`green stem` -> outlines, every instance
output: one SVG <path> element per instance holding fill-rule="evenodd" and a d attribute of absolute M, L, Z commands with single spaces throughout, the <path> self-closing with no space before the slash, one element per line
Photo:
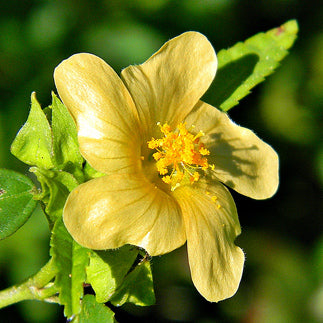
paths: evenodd
<path fill-rule="evenodd" d="M 39 272 L 32 276 L 24 282 L 18 285 L 13 286 L 6 289 L 0 292 L 0 308 L 2 308 L 24 300 L 37 300 L 53 302 L 57 302 L 57 300 L 54 296 L 58 291 L 56 287 L 51 281 L 55 276 L 57 272 L 57 270 L 53 263 L 52 257 L 45 266 L 41 268 Z"/>

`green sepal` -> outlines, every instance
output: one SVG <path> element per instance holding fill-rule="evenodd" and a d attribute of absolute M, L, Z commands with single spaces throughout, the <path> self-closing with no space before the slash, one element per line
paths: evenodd
<path fill-rule="evenodd" d="M 80 313 L 81 309 L 81 300 L 83 296 L 83 286 L 86 280 L 86 273 L 85 269 L 89 261 L 90 250 L 80 246 L 70 235 L 65 228 L 62 218 L 61 218 L 56 221 L 53 229 L 51 239 L 51 244 L 50 254 L 53 258 L 53 260 L 58 269 L 58 272 L 55 279 L 55 284 L 59 290 L 59 298 L 60 304 L 64 305 L 64 315 L 69 318 Z"/>
<path fill-rule="evenodd" d="M 41 185 L 42 189 L 41 193 L 35 196 L 35 198 L 42 201 L 45 206 L 44 210 L 49 222 L 51 228 L 57 219 L 61 217 L 66 200 L 70 192 L 76 187 L 80 184 L 74 176 L 68 172 L 56 170 L 48 170 L 35 167 L 31 167 L 30 171 L 34 173 Z"/>
<path fill-rule="evenodd" d="M 36 189 L 32 181 L 27 177 L 11 170 L 4 169 L 0 169 L 0 240 L 4 239 L 12 234 L 16 231 L 26 222 L 33 212 L 38 202 L 32 198 L 36 192 Z"/>
<path fill-rule="evenodd" d="M 105 174 L 97 171 L 87 162 L 85 163 L 84 164 L 83 170 L 84 176 L 84 180 L 87 181 L 96 178 L 101 177 L 107 175 Z"/>
<path fill-rule="evenodd" d="M 96 294 L 96 300 L 100 303 L 107 302 L 111 297 L 118 287 L 122 285 L 124 278 L 130 270 L 135 261 L 138 254 L 138 250 L 135 247 L 127 245 L 116 250 L 98 251 L 92 251 L 90 259 L 90 263 L 87 269 L 87 282 L 90 283 Z"/>
<path fill-rule="evenodd" d="M 35 92 L 33 92 L 31 96 L 31 109 L 27 121 L 20 130 L 11 146 L 11 153 L 20 160 L 26 164 L 46 169 L 49 169 L 54 167 L 52 152 L 52 142 L 51 129 L 49 123 L 36 98 Z"/>
<path fill-rule="evenodd" d="M 12 154 L 25 163 L 43 169 L 57 169 L 66 171 L 74 175 L 79 181 L 84 182 L 84 177 L 82 170 L 84 160 L 80 153 L 77 136 L 77 129 L 72 117 L 65 106 L 61 102 L 52 92 L 52 104 L 42 110 L 40 105 L 37 100 L 34 91 L 31 97 L 32 104 L 28 119 L 25 124 L 18 133 L 11 147 Z"/>
<path fill-rule="evenodd" d="M 288 49 L 292 46 L 296 39 L 298 30 L 298 26 L 296 20 L 291 20 L 279 27 L 264 33 L 257 34 L 243 42 L 239 42 L 229 49 L 224 49 L 218 52 L 218 71 L 214 81 L 210 89 L 210 93 L 214 94 L 212 103 L 223 111 L 227 111 L 239 103 L 242 98 L 249 94 L 251 89 L 264 80 L 266 76 L 271 75 L 279 65 L 280 61 L 288 54 Z"/>
<path fill-rule="evenodd" d="M 103 304 L 98 303 L 96 300 L 94 295 L 85 295 L 82 301 L 82 310 L 77 319 L 77 323 L 91 323 L 96 322 L 113 323 L 117 321 L 114 318 L 114 312 L 108 307 Z"/>
<path fill-rule="evenodd" d="M 75 123 L 72 117 L 65 106 L 61 102 L 53 92 L 52 95 L 52 105 L 50 106 L 52 110 L 51 118 L 51 122 L 53 139 L 53 153 L 55 157 L 55 163 L 59 169 L 67 170 L 73 174 L 75 170 L 70 167 L 82 169 L 83 158 L 80 153 L 79 148 L 77 137 L 77 131 Z"/>
<path fill-rule="evenodd" d="M 120 306 L 127 302 L 129 302 L 139 306 L 149 306 L 155 304 L 155 297 L 153 285 L 153 279 L 151 270 L 150 263 L 147 258 L 143 258 L 125 277 L 121 286 L 118 287 L 118 288 L 110 300 L 111 303 L 116 306 Z"/>

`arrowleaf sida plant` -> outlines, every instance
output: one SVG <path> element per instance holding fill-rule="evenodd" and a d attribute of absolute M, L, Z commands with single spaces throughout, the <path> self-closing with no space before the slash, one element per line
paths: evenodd
<path fill-rule="evenodd" d="M 278 157 L 275 151 L 248 129 L 235 125 L 226 113 L 277 67 L 295 41 L 298 29 L 296 21 L 289 21 L 280 27 L 261 33 L 216 54 L 208 39 L 198 32 L 187 32 L 166 42 L 158 52 L 141 65 L 130 66 L 123 70 L 120 78 L 106 62 L 91 54 L 76 54 L 59 64 L 53 73 L 60 100 L 53 92 L 51 105 L 42 110 L 34 92 L 31 97 L 31 108 L 27 121 L 18 133 L 11 147 L 11 153 L 30 167 L 40 184 L 39 191 L 28 177 L 10 170 L 0 169 L 0 239 L 4 239 L 12 234 L 27 221 L 38 203 L 42 206 L 51 231 L 49 261 L 39 272 L 22 283 L 0 292 L 0 308 L 24 300 L 38 300 L 57 303 L 64 306 L 64 315 L 73 322 L 114 322 L 114 313 L 104 302 L 119 306 L 127 302 L 142 306 L 153 305 L 155 300 L 150 262 L 151 257 L 168 253 L 186 243 L 192 280 L 196 288 L 203 297 L 212 302 L 218 302 L 234 295 L 240 283 L 244 262 L 244 253 L 234 242 L 241 231 L 235 204 L 226 186 L 254 199 L 267 199 L 276 192 L 278 185 Z M 200 100 L 212 83 L 215 99 L 214 107 Z M 85 293 L 84 285 L 91 285 L 95 295 Z"/>

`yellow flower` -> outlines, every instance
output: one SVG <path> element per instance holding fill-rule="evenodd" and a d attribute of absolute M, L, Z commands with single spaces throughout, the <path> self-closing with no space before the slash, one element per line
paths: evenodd
<path fill-rule="evenodd" d="M 63 212 L 64 222 L 69 232 L 78 243 L 91 249 L 112 249 L 127 244 L 140 246 L 153 256 L 167 253 L 181 246 L 187 241 L 188 257 L 193 282 L 200 293 L 209 301 L 218 301 L 232 296 L 237 290 L 243 270 L 244 254 L 233 242 L 241 230 L 234 202 L 228 190 L 221 182 L 240 193 L 255 199 L 264 199 L 274 195 L 278 185 L 278 157 L 274 150 L 251 131 L 233 123 L 226 114 L 200 100 L 216 75 L 217 59 L 213 48 L 204 36 L 196 32 L 187 32 L 169 41 L 142 65 L 130 66 L 123 70 L 120 79 L 110 66 L 98 57 L 84 53 L 74 55 L 61 63 L 55 70 L 54 78 L 60 96 L 76 122 L 81 153 L 91 166 L 107 175 L 89 181 L 76 188 L 69 196 Z"/>

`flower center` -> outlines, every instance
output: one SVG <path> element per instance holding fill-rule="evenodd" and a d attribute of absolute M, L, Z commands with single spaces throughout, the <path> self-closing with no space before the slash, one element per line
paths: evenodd
<path fill-rule="evenodd" d="M 148 143 L 148 148 L 157 150 L 153 155 L 153 157 L 156 161 L 157 169 L 164 182 L 171 185 L 172 190 L 175 190 L 179 186 L 185 175 L 188 175 L 190 182 L 193 183 L 199 180 L 200 176 L 199 170 L 205 170 L 210 167 L 213 168 L 213 165 L 209 165 L 206 156 L 210 154 L 209 150 L 205 148 L 204 144 L 200 142 L 200 138 L 205 134 L 201 131 L 195 135 L 188 131 L 185 123 L 178 124 L 176 129 L 172 131 L 170 126 L 166 123 L 162 125 L 158 123 L 160 130 L 164 136 L 162 139 L 156 139 L 152 138 Z"/>

